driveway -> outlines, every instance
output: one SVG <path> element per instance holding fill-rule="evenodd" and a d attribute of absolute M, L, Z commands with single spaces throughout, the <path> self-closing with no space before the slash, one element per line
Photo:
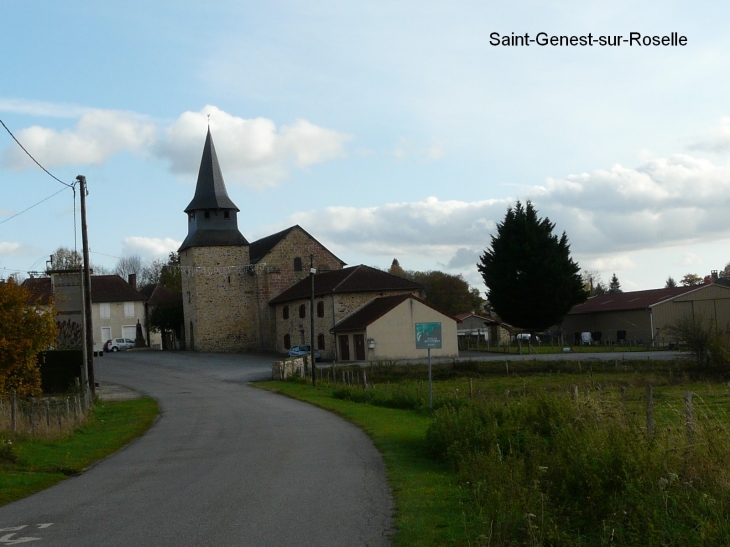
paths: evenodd
<path fill-rule="evenodd" d="M 21 543 L 58 546 L 253 546 L 389 546 L 393 505 L 382 459 L 366 435 L 349 423 L 321 409 L 248 386 L 247 382 L 270 377 L 271 356 L 151 352 L 132 351 L 98 357 L 98 380 L 122 385 L 158 399 L 162 416 L 145 436 L 83 473 L 35 495 L 0 508 L 0 546 Z"/>

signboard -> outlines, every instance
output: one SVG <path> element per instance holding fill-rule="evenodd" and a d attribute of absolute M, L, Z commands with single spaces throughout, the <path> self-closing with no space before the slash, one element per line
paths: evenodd
<path fill-rule="evenodd" d="M 415 328 L 416 349 L 442 349 L 442 327 L 440 322 L 432 322 L 430 323 L 416 323 Z"/>

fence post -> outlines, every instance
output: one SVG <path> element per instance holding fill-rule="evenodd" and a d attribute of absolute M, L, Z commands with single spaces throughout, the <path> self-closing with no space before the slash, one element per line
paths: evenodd
<path fill-rule="evenodd" d="M 509 404 L 509 399 L 510 391 L 508 388 L 505 392 L 505 406 L 508 406 Z"/>
<path fill-rule="evenodd" d="M 686 425 L 688 441 L 692 442 L 694 434 L 694 424 L 693 401 L 693 393 L 690 391 L 686 391 L 685 396 Z"/>
<path fill-rule="evenodd" d="M 363 371 L 362 375 L 362 379 L 363 389 L 367 390 L 368 387 L 367 382 L 366 371 Z"/>
<path fill-rule="evenodd" d="M 76 394 L 73 399 L 73 409 L 74 421 L 77 422 L 79 421 L 79 411 L 78 407 L 79 407 L 78 397 Z"/>
<path fill-rule="evenodd" d="M 11 429 L 14 434 L 17 430 L 17 394 L 16 390 L 12 390 L 11 397 Z"/>
<path fill-rule="evenodd" d="M 571 397 L 573 401 L 577 401 L 579 393 L 577 385 L 573 385 L 571 388 Z"/>
<path fill-rule="evenodd" d="M 50 403 L 47 399 L 44 401 L 45 405 L 46 417 L 46 421 L 48 429 L 50 429 Z"/>
<path fill-rule="evenodd" d="M 30 400 L 29 415 L 31 431 L 35 430 L 34 429 L 34 420 L 35 402 L 35 398 L 31 396 Z"/>
<path fill-rule="evenodd" d="M 654 434 L 655 424 L 654 418 L 653 397 L 653 389 L 651 385 L 647 384 L 646 389 L 646 419 L 647 437 L 652 438 Z"/>
<path fill-rule="evenodd" d="M 621 394 L 621 398 L 622 402 L 625 402 L 625 393 L 626 389 L 625 386 L 621 386 L 620 390 Z"/>
<path fill-rule="evenodd" d="M 507 361 L 505 361 L 506 373 L 507 374 L 509 374 L 509 365 Z"/>
<path fill-rule="evenodd" d="M 469 378 L 469 393 L 470 399 L 473 399 L 473 383 L 472 378 Z"/>

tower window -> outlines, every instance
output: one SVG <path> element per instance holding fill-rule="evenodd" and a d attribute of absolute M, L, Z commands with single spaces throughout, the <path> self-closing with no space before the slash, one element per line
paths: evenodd
<path fill-rule="evenodd" d="M 302 271 L 302 259 L 299 257 L 295 257 L 293 263 L 294 271 Z"/>
<path fill-rule="evenodd" d="M 305 318 L 306 316 L 306 306 L 305 304 L 301 304 L 299 308 L 299 317 L 301 318 Z"/>
<path fill-rule="evenodd" d="M 229 219 L 230 217 L 230 212 L 228 211 L 224 211 L 223 216 L 224 214 L 224 219 Z"/>
<path fill-rule="evenodd" d="M 289 319 L 289 308 L 288 306 L 284 306 L 283 309 L 283 319 L 285 320 Z"/>
<path fill-rule="evenodd" d="M 210 217 L 210 211 L 205 211 L 204 213 L 204 217 L 205 219 L 209 219 Z"/>
<path fill-rule="evenodd" d="M 317 316 L 321 318 L 322 317 L 324 317 L 324 303 L 323 301 L 319 301 L 317 304 Z"/>
<path fill-rule="evenodd" d="M 195 218 L 195 214 L 194 212 L 190 212 L 189 214 L 188 212 L 189 221 L 193 221 Z"/>

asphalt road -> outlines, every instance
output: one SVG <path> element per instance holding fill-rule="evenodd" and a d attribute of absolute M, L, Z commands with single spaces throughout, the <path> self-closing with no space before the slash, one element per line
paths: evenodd
<path fill-rule="evenodd" d="M 320 546 L 389 546 L 393 505 L 382 459 L 367 436 L 351 424 L 323 410 L 245 385 L 252 380 L 270 377 L 271 357 L 263 356 L 152 352 L 125 352 L 100 358 L 99 380 L 131 387 L 159 400 L 162 416 L 147 434 L 80 475 L 30 497 L 0 508 L 0 546 L 25 543 L 58 547 L 145 546 Z"/>

